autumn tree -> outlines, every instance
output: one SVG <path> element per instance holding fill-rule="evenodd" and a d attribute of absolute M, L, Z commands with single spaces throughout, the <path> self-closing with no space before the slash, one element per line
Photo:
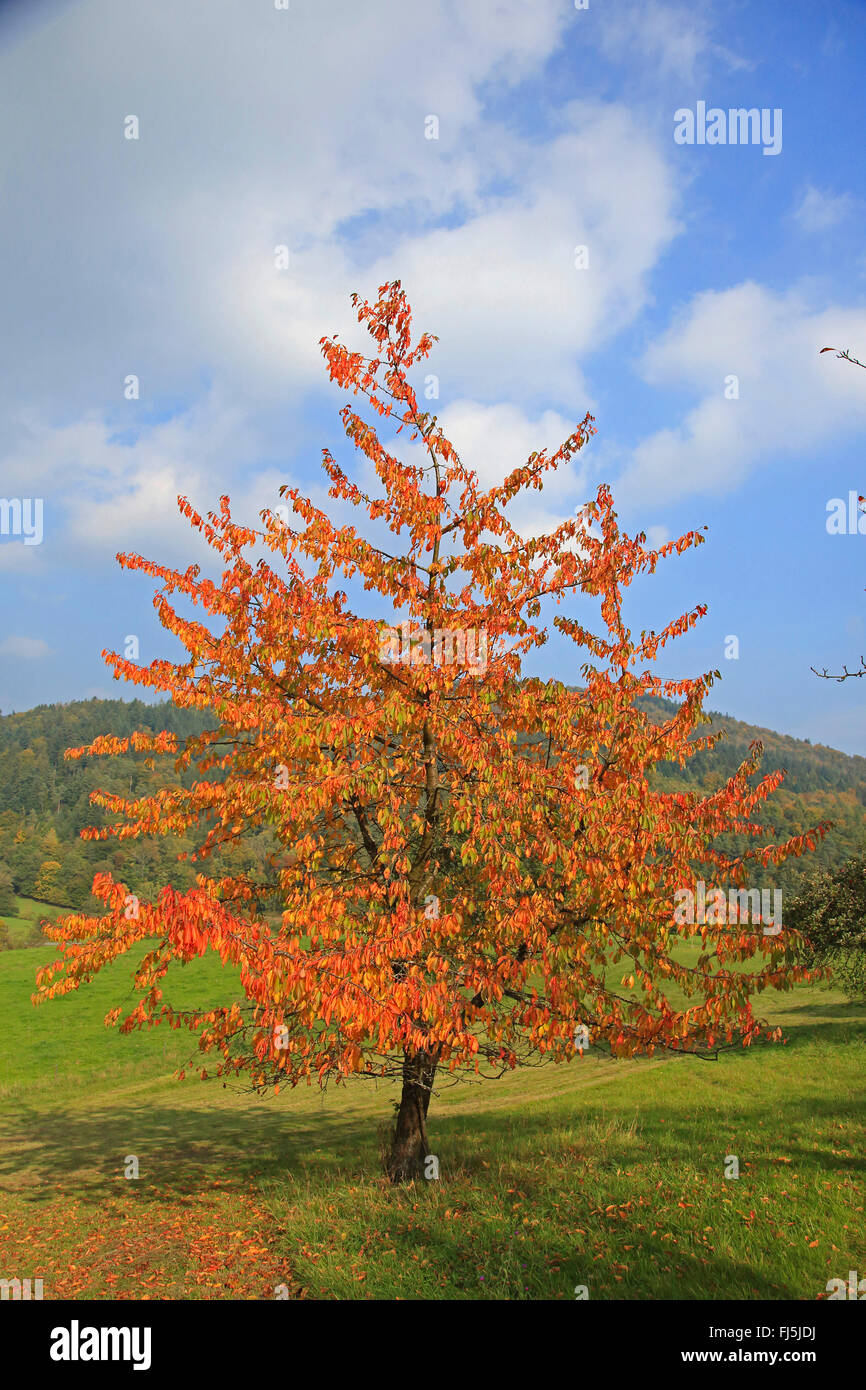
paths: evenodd
<path fill-rule="evenodd" d="M 55 859 L 49 859 L 41 863 L 35 886 L 35 895 L 37 899 L 50 902 L 58 902 L 60 893 L 60 876 L 62 867 L 59 861 Z"/>
<path fill-rule="evenodd" d="M 371 484 L 356 481 L 324 450 L 331 499 L 360 509 L 382 534 L 337 523 L 294 487 L 280 490 L 288 506 L 261 514 L 261 530 L 234 522 L 227 496 L 204 518 L 183 498 L 179 507 L 223 564 L 219 581 L 124 554 L 119 563 L 160 581 L 154 601 L 161 623 L 183 643 L 185 658 L 141 667 L 115 653 L 104 654 L 116 677 L 169 694 L 179 706 L 212 710 L 215 728 L 182 741 L 170 732 L 99 738 L 70 757 L 127 753 L 171 757 L 178 775 L 197 767 L 199 779 L 139 798 L 93 793 L 115 821 L 84 835 L 105 840 L 175 833 L 195 836 L 201 872 L 188 892 L 166 886 L 150 901 L 138 901 L 107 872 L 95 877 L 99 915 L 72 915 L 54 929 L 62 957 L 39 973 L 37 1000 L 73 989 L 134 948 L 137 1000 L 120 1027 L 187 1026 L 198 1035 L 203 1076 L 246 1074 L 253 1088 L 394 1076 L 403 1083 L 387 1170 L 395 1182 L 423 1173 L 428 1108 L 436 1079 L 467 1071 L 492 1077 L 523 1064 L 573 1060 L 590 1043 L 620 1057 L 665 1050 L 707 1057 L 771 1033 L 752 1012 L 751 996 L 769 987 L 786 988 L 803 974 L 790 934 L 766 934 L 755 920 L 676 924 L 675 896 L 701 873 L 738 885 L 815 842 L 812 835 L 766 846 L 754 813 L 784 775 L 758 776 L 760 746 L 724 785 L 707 794 L 660 791 L 651 774 L 663 760 L 681 763 L 719 736 L 698 733 L 704 696 L 718 672 L 680 681 L 659 679 L 647 669 L 664 645 L 698 621 L 701 606 L 635 639 L 624 622 L 624 592 L 637 577 L 704 539 L 695 530 L 654 550 L 620 530 L 608 487 L 550 534 L 526 540 L 508 515 L 512 502 L 567 464 L 595 430 L 589 415 L 553 454 L 542 450 L 486 490 L 418 400 L 408 377 L 436 340 L 412 336 L 410 309 L 399 282 L 381 286 L 377 303 L 353 301 L 374 345 L 368 357 L 327 337 L 320 341 L 331 379 L 367 403 L 409 445 L 401 453 L 348 403 L 341 412 L 346 435 L 363 457 Z M 170 965 L 211 951 L 237 969 L 240 996 L 229 1006 L 180 1011 L 164 995 Z M 582 652 L 579 688 L 522 677 L 523 660 L 548 640 L 543 605 L 571 605 L 552 619 L 561 636 Z M 211 855 L 268 826 L 282 847 L 267 878 L 207 875 Z M 727 859 L 715 846 L 725 831 L 757 837 L 749 852 Z M 653 693 L 679 700 L 673 716 L 654 724 L 640 701 Z M 372 617 L 355 612 L 339 576 L 375 602 Z M 699 936 L 701 954 L 684 957 L 678 941 Z M 599 605 L 602 631 L 586 625 Z"/>

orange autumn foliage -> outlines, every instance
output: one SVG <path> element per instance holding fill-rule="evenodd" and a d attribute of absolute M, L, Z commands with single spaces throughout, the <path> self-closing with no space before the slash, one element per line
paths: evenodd
<path fill-rule="evenodd" d="M 750 1006 L 754 993 L 805 978 L 791 934 L 764 935 L 756 924 L 674 926 L 674 895 L 704 872 L 721 884 L 761 884 L 754 875 L 809 847 L 826 828 L 729 859 L 716 846 L 723 833 L 763 834 L 753 815 L 781 780 L 781 772 L 756 780 L 761 747 L 724 786 L 704 795 L 660 791 L 651 774 L 659 762 L 682 762 L 716 738 L 698 735 L 704 698 L 718 672 L 679 681 L 658 679 L 648 668 L 661 648 L 704 615 L 702 605 L 637 640 L 624 623 L 623 595 L 633 580 L 704 539 L 696 530 L 656 549 L 620 530 L 608 487 L 548 535 L 526 541 L 507 517 L 510 502 L 570 460 L 595 431 L 589 415 L 555 453 L 536 453 L 497 485 L 483 489 L 431 416 L 421 411 L 407 374 L 432 348 L 429 334 L 412 341 L 410 309 L 399 282 L 381 286 L 376 304 L 353 300 L 374 342 L 371 358 L 322 338 L 330 379 L 358 395 L 415 445 L 398 458 L 349 404 L 341 411 L 345 432 L 379 479 L 368 492 L 323 451 L 331 498 L 365 511 L 389 544 L 335 522 L 294 487 L 280 490 L 292 509 L 289 522 L 266 510 L 259 529 L 235 524 L 227 497 L 205 519 L 183 498 L 179 508 L 220 557 L 219 582 L 124 554 L 119 563 L 160 581 L 154 603 L 163 626 L 183 643 L 187 659 L 140 666 L 114 653 L 105 655 L 116 676 L 213 712 L 217 727 L 179 747 L 171 734 L 98 739 L 69 758 L 137 750 L 203 773 L 191 787 L 171 786 L 140 799 L 94 794 L 117 821 L 84 835 L 106 839 L 196 832 L 202 864 L 220 847 L 269 826 L 283 847 L 270 884 L 202 873 L 190 892 L 164 887 L 154 901 L 131 904 L 128 886 L 100 873 L 93 886 L 104 912 L 66 917 L 49 934 L 61 943 L 61 959 L 39 972 L 37 1001 L 72 990 L 141 941 L 150 944 L 134 974 L 140 998 L 121 1026 L 188 1025 L 220 1075 L 245 1071 L 256 1088 L 398 1071 L 405 1057 L 425 1055 L 441 1069 L 497 1072 L 530 1061 L 572 1059 L 584 1034 L 619 1057 L 664 1049 L 704 1054 L 766 1033 Z M 176 1012 L 161 992 L 169 966 L 211 951 L 238 970 L 243 996 L 230 1006 Z M 547 640 L 542 606 L 571 602 L 552 622 L 583 654 L 580 689 L 522 677 L 522 660 Z M 341 575 L 408 626 L 409 660 L 386 659 L 381 618 L 359 616 L 335 581 Z M 485 637 L 484 667 L 435 660 L 437 633 L 471 631 Z M 639 702 L 647 694 L 680 699 L 673 716 L 655 725 Z M 689 935 L 702 938 L 698 963 L 685 964 L 675 944 Z M 178 598 L 202 610 L 201 618 L 181 615 Z M 598 603 L 603 632 L 585 626 Z"/>

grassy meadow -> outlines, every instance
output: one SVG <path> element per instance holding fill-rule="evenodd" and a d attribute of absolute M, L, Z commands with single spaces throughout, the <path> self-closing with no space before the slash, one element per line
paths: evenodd
<path fill-rule="evenodd" d="M 56 954 L 50 945 L 0 952 L 0 1277 L 43 1277 L 45 1298 L 575 1299 L 576 1286 L 587 1286 L 589 1299 L 818 1299 L 829 1280 L 866 1267 L 863 1136 L 866 1011 L 825 986 L 805 986 L 758 1000 L 763 1017 L 784 1027 L 786 1044 L 740 1049 L 711 1064 L 683 1058 L 613 1061 L 589 1050 L 581 1060 L 482 1082 L 442 1080 L 432 1100 L 428 1128 L 441 1179 L 394 1190 L 381 1175 L 381 1149 L 396 1095 L 393 1084 L 359 1081 L 321 1093 L 305 1087 L 262 1098 L 247 1093 L 240 1082 L 175 1080 L 173 1073 L 196 1054 L 190 1034 L 161 1028 L 123 1036 L 101 1022 L 107 1009 L 129 996 L 130 963 L 116 962 L 79 993 L 33 1008 L 34 971 Z M 178 967 L 165 995 L 180 1005 L 233 997 L 233 980 L 214 957 Z M 4 919 L 18 932 L 52 911 L 22 901 L 20 919 Z M 740 1178 L 725 1178 L 726 1156 L 739 1157 Z M 123 1176 L 132 1155 L 139 1163 L 138 1179 Z"/>
<path fill-rule="evenodd" d="M 33 930 L 43 921 L 52 921 L 69 909 L 58 906 L 42 903 L 15 895 L 16 910 L 14 914 L 4 913 L 0 918 L 8 928 L 10 945 L 15 948 L 24 946 Z"/>

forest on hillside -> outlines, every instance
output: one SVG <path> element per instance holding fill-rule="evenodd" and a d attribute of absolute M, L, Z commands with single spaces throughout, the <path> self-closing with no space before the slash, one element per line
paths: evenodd
<path fill-rule="evenodd" d="M 95 699 L 45 706 L 0 717 L 0 916 L 14 913 L 14 895 L 90 910 L 96 905 L 89 891 L 95 872 L 109 871 L 142 898 L 152 897 L 167 882 L 180 889 L 189 888 L 204 865 L 178 856 L 195 851 L 193 840 L 175 836 L 116 842 L 81 840 L 81 829 L 110 822 L 103 811 L 90 803 L 90 792 L 99 789 L 127 796 L 145 795 L 178 780 L 170 759 L 161 759 L 154 769 L 139 754 L 65 761 L 64 749 L 85 745 L 102 733 L 123 737 L 137 730 L 172 730 L 181 740 L 214 724 L 211 714 L 178 707 L 171 703 Z M 814 852 L 775 871 L 774 883 L 789 892 L 812 868 L 834 869 L 866 847 L 866 759 L 758 728 L 715 713 L 705 731 L 723 729 L 726 735 L 714 749 L 698 752 L 684 768 L 662 764 L 656 774 L 663 789 L 709 792 L 734 773 L 755 738 L 764 743 L 763 771 L 786 768 L 786 779 L 771 801 L 765 823 L 772 838 L 783 839 L 826 820 L 834 826 Z M 209 874 L 219 864 L 234 873 L 244 871 L 261 884 L 274 877 L 269 860 L 284 848 L 266 827 L 207 864 Z M 661 699 L 643 701 L 654 721 L 669 717 L 675 706 Z M 719 847 L 730 853 L 746 847 L 731 837 Z M 187 771 L 179 779 L 188 784 L 202 774 Z"/>
<path fill-rule="evenodd" d="M 14 894 L 81 909 L 96 910 L 90 890 L 96 872 L 110 872 L 143 899 L 154 897 L 165 883 L 182 890 L 192 886 L 203 865 L 178 856 L 191 854 L 197 845 L 190 837 L 168 836 L 129 841 L 81 840 L 82 829 L 111 823 L 112 818 L 90 802 L 90 793 L 97 789 L 129 797 L 143 796 L 171 783 L 189 785 L 203 775 L 193 770 L 177 775 L 169 758 L 159 759 L 156 767 L 149 767 L 145 758 L 135 753 L 108 758 L 64 759 L 64 749 L 86 745 L 102 733 L 123 737 L 136 731 L 169 729 L 182 740 L 213 725 L 213 718 L 200 711 L 179 708 L 172 703 L 94 699 L 48 706 L 0 717 L 0 916 L 14 913 Z M 209 872 L 217 862 L 234 872 L 249 871 L 259 880 L 267 877 L 267 858 L 279 849 L 275 837 L 266 831 L 208 861 Z"/>

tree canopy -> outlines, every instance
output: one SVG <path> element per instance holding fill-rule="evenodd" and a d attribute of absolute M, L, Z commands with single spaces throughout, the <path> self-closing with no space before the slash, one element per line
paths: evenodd
<path fill-rule="evenodd" d="M 588 415 L 554 453 L 541 450 L 495 485 L 484 489 L 431 415 L 421 411 L 408 376 L 436 339 L 413 335 L 410 306 L 398 281 L 381 286 L 376 303 L 353 300 L 373 343 L 370 357 L 322 338 L 329 376 L 409 437 L 401 456 L 349 403 L 340 412 L 347 437 L 365 459 L 367 483 L 354 482 L 327 449 L 322 454 L 332 500 L 361 510 L 387 534 L 381 545 L 332 518 L 296 488 L 282 488 L 291 515 L 263 511 L 261 530 L 235 522 L 227 496 L 204 517 L 184 498 L 180 509 L 221 560 L 220 581 L 128 554 L 119 563 L 159 581 L 154 603 L 163 626 L 182 642 L 186 658 L 140 666 L 115 652 L 104 654 L 116 677 L 168 694 L 179 708 L 211 711 L 214 726 L 181 739 L 171 729 L 95 738 L 67 755 L 173 758 L 177 781 L 150 794 L 95 793 L 95 803 L 115 819 L 83 835 L 116 842 L 168 834 L 196 838 L 197 882 L 183 891 L 168 883 L 146 901 L 106 871 L 92 885 L 103 911 L 71 915 L 53 930 L 63 956 L 40 972 L 37 999 L 69 991 L 142 941 L 149 945 L 134 974 L 139 1000 L 121 1022 L 124 1029 L 160 1023 L 191 1027 L 217 1076 L 245 1072 L 256 1088 L 398 1074 L 404 1083 L 389 1171 L 395 1180 L 419 1176 L 427 1149 L 426 1116 L 435 1075 L 466 1070 L 491 1076 L 529 1062 L 572 1060 L 590 1038 L 620 1057 L 666 1049 L 697 1056 L 773 1033 L 752 1013 L 751 996 L 805 976 L 793 933 L 767 934 L 756 919 L 681 924 L 674 915 L 675 898 L 701 875 L 718 883 L 761 887 L 768 871 L 816 844 L 826 826 L 767 845 L 756 813 L 784 775 L 759 776 L 760 745 L 716 789 L 681 791 L 654 784 L 653 770 L 712 748 L 718 734 L 702 733 L 704 699 L 719 672 L 663 681 L 650 668 L 660 649 L 704 616 L 702 604 L 637 638 L 624 622 L 624 595 L 634 580 L 704 540 L 698 529 L 656 548 L 620 529 L 608 486 L 548 535 L 526 539 L 508 517 L 511 502 L 570 461 L 595 431 Z M 162 996 L 168 966 L 210 951 L 237 968 L 244 998 L 228 1006 L 181 1012 Z M 580 688 L 523 677 L 522 660 L 548 639 L 545 611 L 565 604 L 552 623 L 581 652 Z M 247 872 L 207 873 L 214 855 L 266 829 L 281 846 L 268 884 Z M 376 596 L 376 617 L 355 612 L 340 579 Z M 660 723 L 649 718 L 647 695 L 679 701 Z M 702 940 L 697 964 L 686 964 L 677 945 L 691 935 Z M 717 847 L 725 834 L 744 836 L 750 847 L 731 856 Z M 587 626 L 588 608 L 600 610 L 600 631 Z M 274 923 L 264 908 L 276 895 L 281 915 Z"/>

